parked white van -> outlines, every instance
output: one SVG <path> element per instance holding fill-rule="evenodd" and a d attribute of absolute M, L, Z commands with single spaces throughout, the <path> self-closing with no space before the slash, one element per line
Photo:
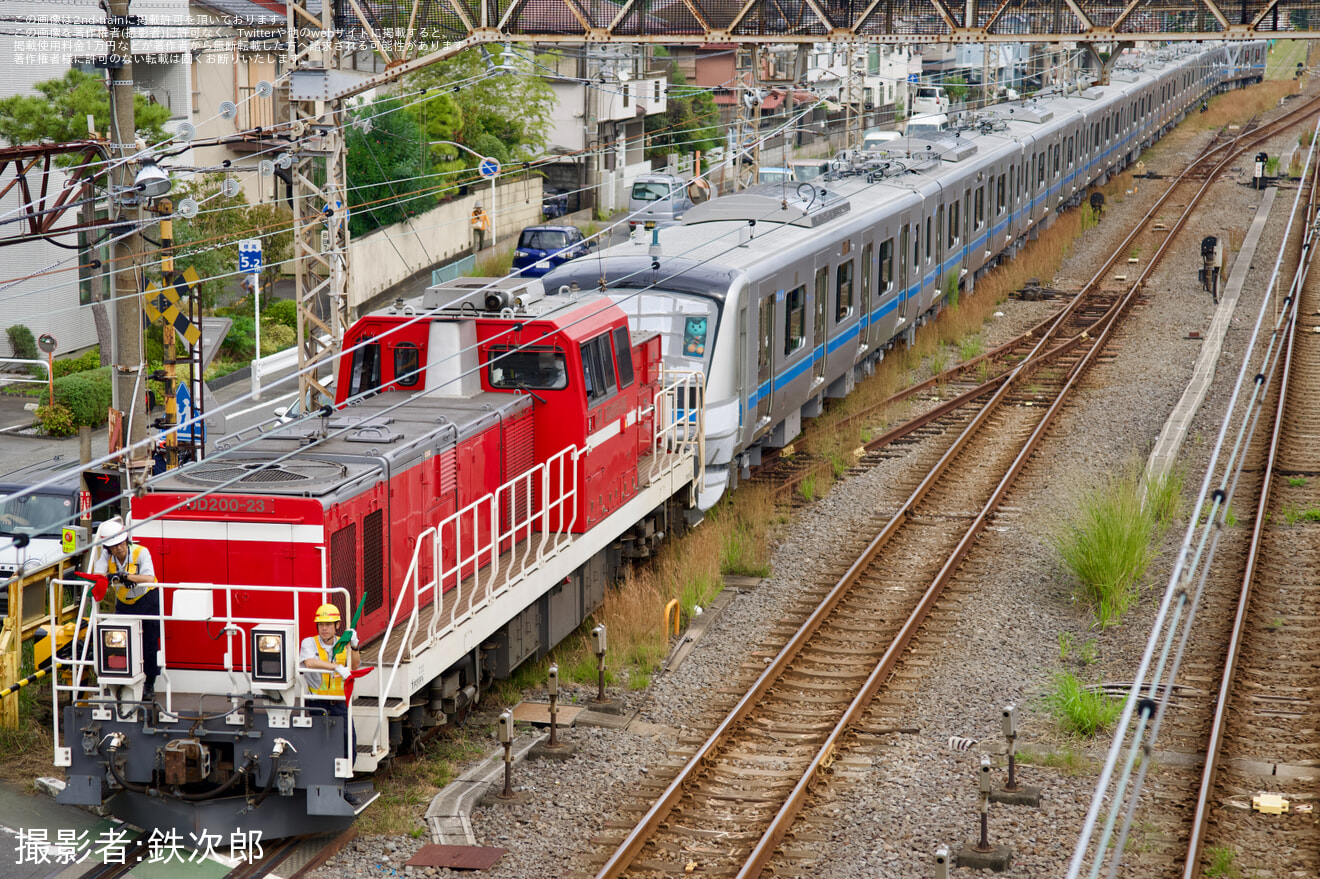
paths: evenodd
<path fill-rule="evenodd" d="M 918 86 L 913 97 L 911 111 L 913 115 L 947 113 L 951 107 L 950 99 L 942 87 L 925 85 Z"/>

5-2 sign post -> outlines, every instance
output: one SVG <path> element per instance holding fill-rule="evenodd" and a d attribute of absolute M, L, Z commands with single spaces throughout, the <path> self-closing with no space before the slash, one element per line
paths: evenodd
<path fill-rule="evenodd" d="M 238 244 L 239 262 L 239 271 L 246 274 L 252 289 L 254 298 L 255 328 L 255 359 L 260 359 L 261 355 L 260 340 L 260 272 L 262 268 L 262 242 L 260 238 L 240 240 Z"/>

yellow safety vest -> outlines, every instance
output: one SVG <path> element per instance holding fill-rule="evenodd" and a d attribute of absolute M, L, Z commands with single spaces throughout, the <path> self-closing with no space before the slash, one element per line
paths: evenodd
<path fill-rule="evenodd" d="M 337 696 L 341 697 L 344 695 L 343 680 L 337 673 L 333 672 L 321 675 L 323 683 L 321 687 L 314 687 L 310 690 L 314 695 L 327 696 Z M 348 661 L 347 657 L 348 647 L 335 654 L 333 660 L 329 659 L 326 648 L 322 644 L 318 636 L 315 640 L 319 658 L 323 661 L 331 661 L 336 665 L 347 665 Z"/>
<path fill-rule="evenodd" d="M 116 589 L 116 598 L 120 603 L 131 605 L 138 601 L 154 588 L 154 584 L 146 583 L 136 584 L 131 583 L 118 585 Z M 136 575 L 138 571 L 138 562 L 143 546 L 132 544 L 129 561 L 125 569 L 126 574 Z M 107 572 L 111 575 L 118 573 L 117 559 L 111 554 L 108 561 Z"/>

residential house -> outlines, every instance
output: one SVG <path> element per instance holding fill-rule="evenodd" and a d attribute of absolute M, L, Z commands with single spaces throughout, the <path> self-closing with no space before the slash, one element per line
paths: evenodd
<path fill-rule="evenodd" d="M 3 247 L 5 265 L 0 328 L 23 323 L 37 336 L 48 331 L 58 339 L 58 354 L 72 353 L 98 342 L 92 311 L 93 291 L 105 280 L 91 269 L 91 253 L 76 248 L 88 242 L 71 233 L 56 243 L 38 240 Z M 104 10 L 80 0 L 6 0 L 4 7 L 9 26 L 0 33 L 0 56 L 6 59 L 6 75 L 0 83 L 0 98 L 32 93 L 35 83 L 61 78 L 73 67 L 96 73 L 104 70 L 107 52 Z M 167 131 L 193 115 L 187 69 L 191 50 L 187 0 L 155 0 L 137 13 L 142 21 L 133 31 L 135 89 L 171 111 Z M 24 207 L 16 187 L 0 199 L 0 214 L 6 217 L 20 216 Z M 63 175 L 57 172 L 47 185 L 54 192 L 63 184 Z M 0 354 L 11 356 L 7 337 L 0 332 Z M 96 137 L 108 140 L 109 132 L 95 132 Z"/>

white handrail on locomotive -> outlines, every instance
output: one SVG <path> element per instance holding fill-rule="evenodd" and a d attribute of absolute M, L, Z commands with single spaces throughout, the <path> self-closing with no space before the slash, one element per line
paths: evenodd
<path fill-rule="evenodd" d="M 202 583 L 157 584 L 157 589 L 178 592 L 206 592 L 209 598 L 219 590 L 225 595 L 225 610 L 222 616 L 208 618 L 207 623 L 223 622 L 221 633 L 229 639 L 225 660 L 225 671 L 231 682 L 231 692 L 226 698 L 234 700 L 251 691 L 251 662 L 247 653 L 248 639 L 241 624 L 260 625 L 272 622 L 268 616 L 252 617 L 234 615 L 232 606 L 234 592 L 276 592 L 292 596 L 292 622 L 295 635 L 303 630 L 299 616 L 298 594 L 317 594 L 323 604 L 338 596 L 347 607 L 352 598 L 347 590 L 341 587 L 330 588 L 324 583 L 324 569 L 321 586 L 290 586 L 218 585 Z M 81 693 L 97 693 L 101 688 L 83 683 L 83 670 L 96 664 L 90 653 L 99 624 L 125 620 L 144 619 L 139 615 L 100 614 L 97 602 L 89 601 L 92 586 L 84 580 L 51 580 L 52 597 L 67 585 L 80 589 L 81 595 L 75 629 L 75 638 L 80 638 L 84 620 L 90 636 L 81 640 L 82 653 L 79 658 L 66 659 L 52 653 L 52 684 L 54 765 L 66 767 L 72 764 L 71 750 L 61 744 L 60 692 L 68 692 L 73 700 L 93 704 L 100 700 L 84 698 Z M 164 714 L 174 716 L 173 684 L 169 672 L 167 640 L 162 637 L 159 644 L 160 671 L 158 681 L 163 681 Z M 296 666 L 294 701 L 281 710 L 305 709 L 306 685 L 301 674 L 315 670 Z M 190 614 L 164 614 L 165 601 L 161 601 L 156 617 L 159 624 L 173 620 L 196 622 Z M 351 725 L 345 724 L 345 754 L 349 762 L 347 775 L 336 771 L 338 777 L 352 777 Z M 239 642 L 240 660 L 236 670 L 233 660 L 233 641 L 236 636 Z M 61 684 L 61 666 L 71 671 L 71 684 Z M 53 632 L 59 623 L 53 612 L 50 624 Z M 316 699 L 335 700 L 342 697 L 317 695 Z M 350 718 L 352 711 L 352 701 L 346 699 Z M 235 678 L 236 674 L 249 676 L 247 680 Z M 106 704 L 118 704 L 117 698 Z M 297 643 L 289 646 L 296 651 Z"/>
<path fill-rule="evenodd" d="M 573 544 L 577 509 L 578 459 L 589 450 L 573 445 L 424 531 L 418 537 L 403 584 L 381 638 L 382 649 L 389 644 L 407 597 L 411 597 L 411 607 L 388 674 L 378 680 L 377 723 L 369 753 L 377 758 L 389 750 L 381 738 L 388 727 L 385 711 L 403 662 L 456 631 L 460 625 Z M 699 486 L 704 472 L 704 407 L 682 405 L 678 402 L 702 398 L 704 375 L 696 370 L 662 370 L 662 381 L 649 410 L 639 413 L 639 421 L 652 420 L 651 453 L 672 456 L 666 465 L 652 472 L 652 479 L 675 472 L 691 458 L 694 469 L 692 486 Z M 441 541 L 447 534 L 456 546 L 463 545 L 463 521 L 478 523 L 471 530 L 474 543 L 471 553 L 444 564 Z M 499 572 L 503 546 L 515 547 L 525 540 L 528 544 L 510 558 L 522 557 L 522 567 L 500 582 Z M 427 636 L 421 644 L 412 645 L 422 615 L 416 611 L 428 597 L 432 601 Z M 518 486 L 525 485 L 526 516 L 501 527 L 502 511 L 517 511 Z M 420 581 L 420 558 L 425 546 L 431 550 L 433 578 L 423 585 Z M 482 546 L 475 543 L 481 531 L 478 509 L 488 506 L 489 538 Z M 442 599 L 437 593 L 451 592 L 449 619 L 441 627 Z M 465 570 L 469 570 L 473 595 L 462 614 Z M 532 510 L 534 478 L 540 479 L 541 508 Z M 532 553 L 533 525 L 539 519 L 541 538 Z M 552 492 L 556 481 L 561 490 Z"/>

